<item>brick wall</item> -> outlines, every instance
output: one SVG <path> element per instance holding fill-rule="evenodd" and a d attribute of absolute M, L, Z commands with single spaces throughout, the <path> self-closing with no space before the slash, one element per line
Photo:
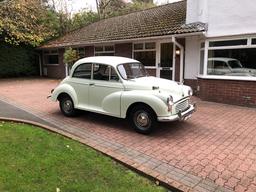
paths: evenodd
<path fill-rule="evenodd" d="M 95 56 L 94 55 L 94 46 L 89 46 L 85 47 L 85 57 Z"/>
<path fill-rule="evenodd" d="M 217 102 L 222 103 L 238 105 L 243 106 L 256 106 L 256 82 L 254 81 L 248 81 L 230 80 L 226 80 L 204 79 L 199 79 L 197 80 L 185 80 L 185 83 L 196 89 L 197 85 L 198 85 L 200 89 L 199 90 L 197 94 L 202 100 Z"/>
<path fill-rule="evenodd" d="M 132 58 L 132 43 L 124 43 L 120 44 L 116 44 L 115 47 L 115 56 L 120 56 L 125 57 Z"/>
<path fill-rule="evenodd" d="M 197 88 L 199 84 L 198 85 L 198 80 L 196 79 L 185 79 L 184 82 L 184 84 L 190 86 L 193 90 L 194 95 L 198 96 L 198 93 Z"/>
<path fill-rule="evenodd" d="M 63 59 L 64 49 L 60 49 L 58 50 L 59 52 L 59 64 L 57 65 L 44 65 L 44 60 L 43 63 L 42 68 L 43 76 L 45 76 L 44 73 L 45 68 L 47 71 L 47 77 L 52 78 L 56 78 L 61 79 L 65 77 L 65 66 L 63 62 Z"/>

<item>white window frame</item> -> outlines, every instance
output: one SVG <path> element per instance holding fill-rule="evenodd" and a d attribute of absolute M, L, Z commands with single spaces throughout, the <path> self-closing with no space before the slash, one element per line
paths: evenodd
<path fill-rule="evenodd" d="M 155 62 L 155 66 L 145 66 L 146 69 L 157 69 L 157 42 L 155 41 L 145 41 L 141 42 L 139 41 L 137 42 L 133 42 L 132 47 L 132 57 L 134 60 L 134 53 L 137 52 L 144 52 L 155 51 L 156 57 Z M 145 46 L 146 43 L 155 43 L 155 48 L 153 49 L 146 49 Z M 134 47 L 135 44 L 143 44 L 143 49 L 135 50 Z"/>
<path fill-rule="evenodd" d="M 59 59 L 59 49 L 49 49 L 50 50 L 44 50 L 43 53 L 43 62 L 44 66 L 58 66 L 59 64 L 60 63 L 52 64 L 46 64 L 45 61 L 45 56 L 48 55 L 57 55 L 58 57 L 58 61 Z M 45 53 L 47 51 L 50 53 Z M 57 54 L 56 51 L 56 50 L 57 50 Z"/>
<path fill-rule="evenodd" d="M 94 47 L 94 56 L 96 56 L 96 53 L 111 53 L 112 55 L 112 52 L 114 56 L 115 54 L 115 45 L 111 44 L 105 44 L 103 45 L 95 45 Z M 105 47 L 107 47 L 108 46 L 112 46 L 113 47 L 113 51 L 105 51 Z M 95 51 L 96 47 L 103 47 L 103 51 L 96 51 L 96 49 Z"/>
<path fill-rule="evenodd" d="M 211 50 L 220 50 L 235 49 L 256 48 L 256 44 L 252 44 L 252 39 L 256 39 L 256 35 L 252 36 L 245 36 L 233 37 L 215 38 L 210 38 L 205 40 L 205 44 L 204 48 L 201 48 L 200 46 L 200 53 L 203 49 L 204 51 L 204 57 L 203 70 L 203 74 L 200 74 L 200 64 L 199 67 L 199 72 L 198 76 L 199 78 L 210 79 L 214 79 L 233 80 L 252 81 L 256 81 L 256 77 L 238 76 L 231 76 L 213 75 L 208 75 L 207 73 L 208 55 L 208 51 Z M 221 46 L 209 47 L 209 43 L 211 42 L 218 41 L 228 41 L 237 40 L 240 39 L 247 39 L 247 45 L 229 46 Z"/>

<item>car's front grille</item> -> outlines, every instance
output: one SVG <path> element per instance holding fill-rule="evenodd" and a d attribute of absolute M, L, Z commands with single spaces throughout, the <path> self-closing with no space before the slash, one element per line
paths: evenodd
<path fill-rule="evenodd" d="M 180 112 L 182 112 L 186 110 L 189 106 L 189 100 L 188 99 L 186 100 L 179 102 L 181 103 L 176 104 L 176 105 L 175 109 L 177 113 Z"/>

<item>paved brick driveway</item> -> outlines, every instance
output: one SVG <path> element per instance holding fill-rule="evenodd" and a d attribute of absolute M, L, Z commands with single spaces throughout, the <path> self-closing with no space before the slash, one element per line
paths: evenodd
<path fill-rule="evenodd" d="M 184 191 L 249 191 L 256 192 L 256 109 L 246 108 L 213 103 L 198 101 L 198 110 L 188 122 L 177 122 L 160 124 L 159 129 L 149 136 L 140 135 L 130 129 L 125 120 L 118 119 L 90 113 L 85 113 L 81 116 L 76 118 L 69 118 L 63 117 L 58 108 L 58 103 L 53 103 L 45 98 L 51 90 L 58 84 L 58 80 L 40 79 L 26 80 L 17 79 L 13 80 L 0 80 L 0 99 L 19 107 L 30 111 L 40 117 L 58 126 L 60 130 L 72 135 L 79 140 L 99 150 L 160 180 Z"/>

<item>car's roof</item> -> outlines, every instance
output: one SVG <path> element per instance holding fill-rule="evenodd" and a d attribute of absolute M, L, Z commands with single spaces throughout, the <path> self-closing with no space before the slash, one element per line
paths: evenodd
<path fill-rule="evenodd" d="M 219 57 L 214 57 L 212 58 L 208 58 L 208 61 L 215 61 L 213 60 L 220 61 L 224 61 L 225 62 L 233 60 L 238 60 L 233 58 Z"/>
<path fill-rule="evenodd" d="M 89 57 L 83 58 L 77 61 L 75 64 L 78 65 L 82 63 L 92 63 L 105 64 L 110 65 L 114 67 L 118 65 L 118 64 L 125 63 L 130 63 L 139 62 L 136 60 L 124 57 L 114 56 L 92 56 L 94 57 Z"/>

